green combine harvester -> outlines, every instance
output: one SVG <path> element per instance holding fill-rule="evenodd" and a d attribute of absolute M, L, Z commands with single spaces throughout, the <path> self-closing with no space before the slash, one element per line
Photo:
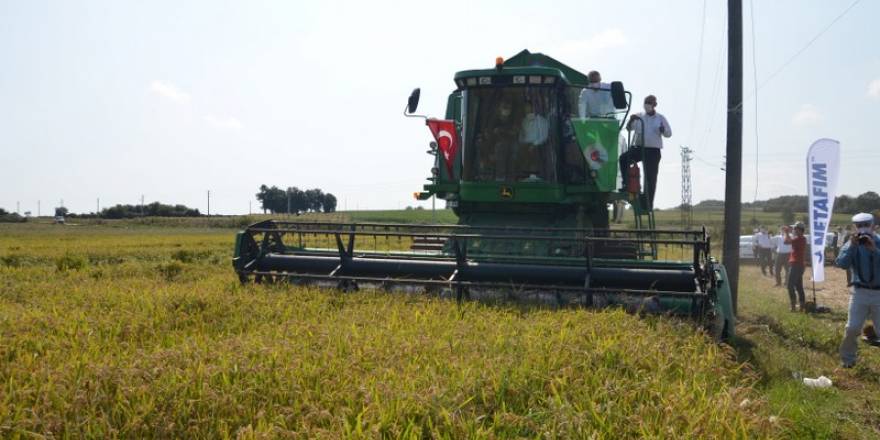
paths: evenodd
<path fill-rule="evenodd" d="M 710 240 L 705 230 L 656 230 L 652 209 L 637 168 L 628 170 L 626 188 L 618 189 L 618 155 L 629 144 L 620 133 L 633 99 L 620 82 L 590 88 L 587 76 L 548 56 L 524 51 L 505 61 L 498 59 L 494 68 L 456 72 L 455 89 L 449 96 L 444 120 L 415 115 L 421 91 L 414 90 L 405 109 L 405 116 L 423 118 L 434 138 L 427 153 L 433 156 L 430 181 L 415 196 L 422 201 L 434 197 L 444 200 L 460 219 L 457 225 L 426 225 L 268 221 L 256 223 L 237 234 L 233 264 L 241 282 L 283 282 L 328 286 L 351 291 L 367 287 L 400 290 L 466 299 L 542 302 L 565 306 L 595 307 L 622 306 L 633 311 L 690 316 L 720 339 L 734 335 L 731 297 L 724 267 L 710 256 Z M 626 202 L 635 220 L 635 229 L 610 228 L 608 204 Z"/>

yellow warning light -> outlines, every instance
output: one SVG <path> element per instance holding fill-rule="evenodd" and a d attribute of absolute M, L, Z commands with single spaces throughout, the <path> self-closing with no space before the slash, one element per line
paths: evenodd
<path fill-rule="evenodd" d="M 419 192 L 415 192 L 414 191 L 413 196 L 415 200 L 419 200 L 420 193 Z"/>
<path fill-rule="evenodd" d="M 496 68 L 500 69 L 502 66 L 504 62 L 504 61 L 503 57 L 499 56 L 497 58 L 496 56 L 495 64 Z"/>

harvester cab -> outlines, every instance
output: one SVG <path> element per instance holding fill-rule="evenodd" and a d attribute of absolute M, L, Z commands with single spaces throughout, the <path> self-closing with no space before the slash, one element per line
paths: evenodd
<path fill-rule="evenodd" d="M 619 134 L 630 107 L 631 95 L 620 82 L 592 86 L 585 75 L 547 56 L 524 51 L 507 61 L 497 60 L 495 69 L 461 71 L 455 75 L 456 89 L 449 95 L 445 119 L 424 118 L 434 138 L 429 151 L 435 158 L 428 184 L 415 196 L 422 200 L 435 196 L 446 201 L 461 219 L 461 223 L 476 226 L 512 225 L 543 227 L 571 227 L 600 230 L 609 227 L 607 204 L 616 200 L 626 199 L 640 216 L 651 216 L 644 193 L 618 190 L 618 157 L 627 143 Z M 410 97 L 406 112 L 413 113 L 417 108 L 420 90 L 416 89 Z"/>
<path fill-rule="evenodd" d="M 368 286 L 403 289 L 457 297 L 499 300 L 520 299 L 566 305 L 593 306 L 619 305 L 636 309 L 691 316 L 708 327 L 717 337 L 733 333 L 733 318 L 724 268 L 710 257 L 710 240 L 705 231 L 658 230 L 654 227 L 653 214 L 642 184 L 618 189 L 618 156 L 628 144 L 620 132 L 631 105 L 631 94 L 618 82 L 591 85 L 587 76 L 546 55 L 524 51 L 505 61 L 499 58 L 493 68 L 457 72 L 454 77 L 455 88 L 449 96 L 443 119 L 415 115 L 422 92 L 417 88 L 410 96 L 403 114 L 424 119 L 433 138 L 428 151 L 433 157 L 431 176 L 415 198 L 424 200 L 434 197 L 444 200 L 459 218 L 457 225 L 420 225 L 263 221 L 238 233 L 233 264 L 241 281 L 314 283 L 351 290 Z M 625 199 L 635 216 L 635 229 L 610 229 L 607 204 Z"/>

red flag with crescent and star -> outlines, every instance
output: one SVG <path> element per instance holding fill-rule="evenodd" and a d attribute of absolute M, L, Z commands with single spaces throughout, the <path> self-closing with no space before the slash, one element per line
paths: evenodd
<path fill-rule="evenodd" d="M 445 162 L 449 177 L 452 178 L 454 170 L 454 160 L 459 144 L 455 122 L 451 120 L 428 119 L 426 122 L 434 137 Z"/>

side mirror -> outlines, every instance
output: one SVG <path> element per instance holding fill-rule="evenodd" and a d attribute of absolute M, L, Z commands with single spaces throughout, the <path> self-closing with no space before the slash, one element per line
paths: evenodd
<path fill-rule="evenodd" d="M 628 104 L 626 96 L 626 92 L 623 85 L 621 81 L 615 81 L 611 83 L 611 92 L 613 104 L 616 109 L 624 109 L 628 108 Z"/>
<path fill-rule="evenodd" d="M 408 99 L 407 112 L 411 114 L 416 111 L 419 103 L 420 95 L 420 88 L 415 88 L 412 92 Z"/>

